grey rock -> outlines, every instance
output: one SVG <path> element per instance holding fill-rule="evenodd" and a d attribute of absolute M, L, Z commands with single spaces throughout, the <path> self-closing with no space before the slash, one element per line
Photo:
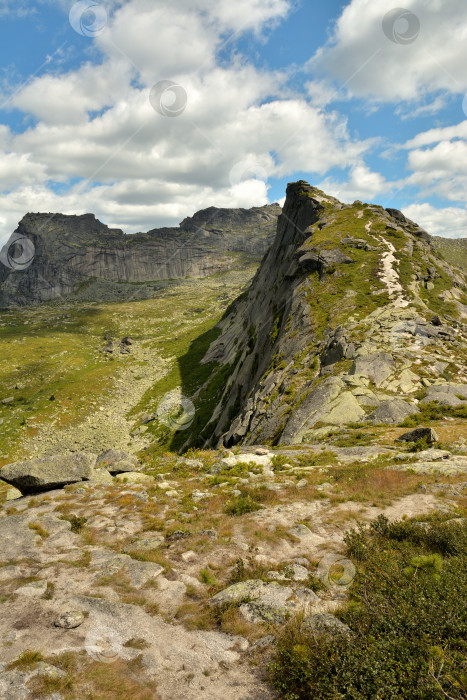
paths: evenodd
<path fill-rule="evenodd" d="M 449 384 L 445 384 L 433 385 L 427 388 L 426 396 L 422 399 L 421 404 L 426 404 L 431 402 L 435 402 L 441 405 L 454 407 L 467 406 L 467 384 Z"/>
<path fill-rule="evenodd" d="M 164 228 L 128 235 L 119 229 L 110 229 L 95 218 L 93 214 L 73 216 L 30 213 L 23 217 L 15 232 L 34 241 L 35 257 L 30 267 L 20 275 L 2 265 L 0 271 L 0 308 L 5 308 L 52 300 L 74 293 L 77 299 L 149 299 L 161 286 L 161 281 L 191 277 L 204 277 L 230 269 L 237 261 L 233 253 L 245 253 L 253 261 L 259 262 L 271 243 L 281 209 L 277 204 L 249 209 L 206 209 L 183 221 L 179 228 Z M 80 289 L 87 282 L 86 288 Z"/>
<path fill-rule="evenodd" d="M 105 469 L 112 474 L 115 474 L 127 472 L 134 472 L 135 468 L 138 464 L 138 459 L 134 456 L 127 453 L 121 450 L 108 449 L 97 456 L 97 464 Z"/>
<path fill-rule="evenodd" d="M 410 416 L 420 412 L 416 406 L 410 404 L 402 399 L 395 398 L 382 401 L 378 408 L 369 415 L 366 420 L 371 423 L 396 424 L 400 423 Z"/>
<path fill-rule="evenodd" d="M 22 498 L 22 492 L 15 488 L 9 488 L 7 492 L 6 497 L 6 501 L 10 501 L 17 500 L 21 498 Z"/>
<path fill-rule="evenodd" d="M 126 551 L 150 551 L 158 548 L 162 546 L 165 540 L 164 536 L 160 534 L 147 534 L 145 537 L 141 537 L 136 540 L 126 547 Z"/>
<path fill-rule="evenodd" d="M 428 427 L 419 426 L 413 430 L 404 433 L 397 438 L 396 438 L 395 442 L 416 442 L 424 439 L 429 444 L 431 444 L 440 441 L 436 432 L 432 427 Z"/>
<path fill-rule="evenodd" d="M 83 623 L 85 619 L 85 615 L 80 611 L 69 611 L 61 614 L 54 622 L 54 626 L 65 629 L 74 629 L 78 627 Z"/>
<path fill-rule="evenodd" d="M 284 623 L 290 615 L 290 611 L 286 608 L 280 605 L 275 605 L 271 603 L 268 603 L 261 601 L 253 601 L 240 606 L 239 611 L 245 620 L 254 624 L 280 625 Z"/>
<path fill-rule="evenodd" d="M 317 613 L 305 619 L 301 626 L 303 632 L 317 636 L 343 636 L 348 638 L 352 638 L 352 633 L 349 627 L 340 621 L 340 620 L 330 613 Z"/>
<path fill-rule="evenodd" d="M 28 558 L 36 559 L 37 555 L 37 550 L 36 541 L 40 539 L 38 535 L 28 527 L 31 519 L 27 513 L 26 515 L 15 515 L 0 519 L 0 561 L 7 561 Z"/>
<path fill-rule="evenodd" d="M 274 645 L 276 641 L 276 637 L 273 635 L 267 635 L 262 637 L 252 644 L 249 651 L 252 652 L 259 650 L 263 650 L 269 648 Z"/>
<path fill-rule="evenodd" d="M 96 461 L 96 455 L 84 453 L 76 453 L 68 455 L 60 455 L 33 459 L 8 465 L 2 468 L 1 473 L 2 480 L 17 488 L 24 494 L 32 494 L 55 489 L 91 478 Z"/>
<path fill-rule="evenodd" d="M 237 583 L 218 593 L 209 600 L 209 603 L 214 606 L 221 606 L 226 603 L 235 603 L 245 599 L 255 599 L 260 597 L 268 588 L 272 584 L 268 584 L 260 580 L 250 580 L 238 583 Z"/>
<path fill-rule="evenodd" d="M 357 358 L 349 372 L 350 375 L 359 375 L 369 378 L 378 387 L 394 372 L 395 364 L 393 357 L 386 353 L 377 353 L 366 356 Z"/>

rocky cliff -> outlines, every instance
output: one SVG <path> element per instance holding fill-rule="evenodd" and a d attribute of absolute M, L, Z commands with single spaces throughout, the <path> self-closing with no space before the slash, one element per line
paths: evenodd
<path fill-rule="evenodd" d="M 165 280 L 212 275 L 241 264 L 245 255 L 250 260 L 260 261 L 273 240 L 280 208 L 278 204 L 248 209 L 206 209 L 183 221 L 179 228 L 154 229 L 146 233 L 126 235 L 119 229 L 110 229 L 90 214 L 79 216 L 67 216 L 59 214 L 28 214 L 22 219 L 12 239 L 32 241 L 34 255 L 32 264 L 24 269 L 12 269 L 0 264 L 0 308 L 45 301 L 71 294 L 88 284 L 94 283 L 93 292 L 95 298 L 110 290 L 115 296 L 147 294 L 147 286 L 138 290 L 135 285 Z"/>
<path fill-rule="evenodd" d="M 336 427 L 349 424 L 398 424 L 414 415 L 414 421 L 434 401 L 451 408 L 467 406 L 467 304 L 465 275 L 442 259 L 424 230 L 395 210 L 360 203 L 344 205 L 302 181 L 288 186 L 286 203 L 278 224 L 277 234 L 248 291 L 236 300 L 217 327 L 219 333 L 202 362 L 213 367 L 209 381 L 192 397 L 197 406 L 213 406 L 207 421 L 195 423 L 196 429 L 185 444 L 223 444 L 228 447 L 241 443 L 295 444 L 322 436 Z"/>

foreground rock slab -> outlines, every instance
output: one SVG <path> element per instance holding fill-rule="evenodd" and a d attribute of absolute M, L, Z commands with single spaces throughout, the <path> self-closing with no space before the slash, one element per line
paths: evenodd
<path fill-rule="evenodd" d="M 28 460 L 7 465 L 1 469 L 0 474 L 2 480 L 18 489 L 24 494 L 32 494 L 55 489 L 71 484 L 91 479 L 97 456 L 89 453 L 78 453 L 67 455 L 59 455 Z"/>

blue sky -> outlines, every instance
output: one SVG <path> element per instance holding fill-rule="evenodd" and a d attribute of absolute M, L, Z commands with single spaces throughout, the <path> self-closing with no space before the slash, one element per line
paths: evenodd
<path fill-rule="evenodd" d="M 467 106 L 466 48 L 467 16 L 458 0 L 407 0 L 402 11 L 389 0 L 235 0 L 79 0 L 0 0 L 0 150 L 0 241 L 8 236 L 26 211 L 94 212 L 103 222 L 130 232 L 175 224 L 198 209 L 210 206 L 253 206 L 283 199 L 287 182 L 303 178 L 345 201 L 359 199 L 399 208 L 432 233 L 454 237 L 467 236 Z"/>

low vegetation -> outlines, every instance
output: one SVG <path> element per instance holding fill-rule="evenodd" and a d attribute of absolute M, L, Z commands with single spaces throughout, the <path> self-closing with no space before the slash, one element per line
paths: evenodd
<path fill-rule="evenodd" d="M 284 700 L 308 700 L 313 697 L 328 700 L 352 699 L 361 700 L 369 698 L 435 700 L 446 698 L 461 700 L 467 696 L 467 526 L 466 520 L 445 522 L 434 519 L 423 522 L 404 520 L 389 524 L 386 518 L 380 517 L 369 526 L 352 531 L 346 536 L 347 555 L 358 564 L 357 574 L 350 591 L 348 606 L 339 613 L 340 619 L 350 627 L 351 636 L 320 637 L 305 633 L 298 622 L 289 625 L 279 639 L 277 655 L 270 669 L 273 682 Z"/>

